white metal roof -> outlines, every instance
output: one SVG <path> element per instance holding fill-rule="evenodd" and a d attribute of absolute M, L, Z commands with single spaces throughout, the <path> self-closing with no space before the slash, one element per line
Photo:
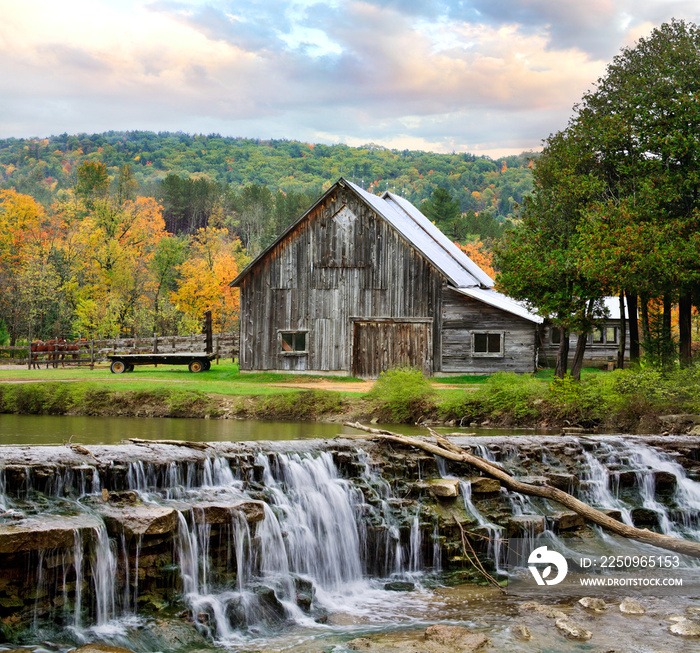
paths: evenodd
<path fill-rule="evenodd" d="M 532 322 L 539 324 L 543 322 L 543 318 L 530 312 L 522 305 L 508 296 L 498 292 L 492 288 L 461 287 L 459 288 L 454 288 L 454 290 L 468 297 L 495 307 L 515 315 Z"/>
<path fill-rule="evenodd" d="M 475 263 L 439 230 L 435 225 L 412 204 L 403 198 L 388 192 L 379 197 L 346 180 L 342 181 L 350 187 L 444 274 L 447 279 L 456 287 L 480 287 L 492 288 L 495 282 Z"/>

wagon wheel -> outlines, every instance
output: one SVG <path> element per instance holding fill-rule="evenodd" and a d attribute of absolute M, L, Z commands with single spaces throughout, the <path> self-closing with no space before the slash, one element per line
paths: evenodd
<path fill-rule="evenodd" d="M 195 359 L 189 362 L 188 368 L 191 373 L 198 373 L 205 370 L 204 362 L 200 359 Z"/>
<path fill-rule="evenodd" d="M 127 371 L 127 365 L 121 360 L 117 359 L 112 361 L 110 368 L 111 372 L 115 374 L 121 374 Z"/>
<path fill-rule="evenodd" d="M 128 364 L 127 363 L 125 372 L 132 372 L 134 369 L 134 364 Z"/>
<path fill-rule="evenodd" d="M 204 366 L 203 371 L 208 371 L 211 367 L 211 362 L 210 360 L 206 360 L 205 362 L 204 360 Z"/>

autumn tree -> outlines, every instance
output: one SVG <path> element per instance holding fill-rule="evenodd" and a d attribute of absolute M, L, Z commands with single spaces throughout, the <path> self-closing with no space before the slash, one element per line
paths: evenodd
<path fill-rule="evenodd" d="M 20 335 L 26 333 L 31 319 L 31 307 L 22 302 L 22 297 L 28 296 L 23 292 L 23 273 L 30 249 L 42 241 L 45 219 L 44 209 L 31 197 L 12 190 L 0 191 L 0 318 L 5 324 L 10 337 L 10 342 L 14 345 Z"/>
<path fill-rule="evenodd" d="M 208 228 L 199 230 L 192 239 L 187 256 L 179 268 L 179 277 L 176 290 L 171 294 L 171 301 L 185 316 L 189 321 L 186 326 L 191 332 L 198 332 L 201 319 L 205 310 L 211 310 L 214 329 L 223 332 L 231 331 L 237 322 L 240 308 L 239 291 L 229 286 L 229 282 L 234 279 L 247 262 L 247 258 L 239 240 L 230 237 L 227 229 Z"/>

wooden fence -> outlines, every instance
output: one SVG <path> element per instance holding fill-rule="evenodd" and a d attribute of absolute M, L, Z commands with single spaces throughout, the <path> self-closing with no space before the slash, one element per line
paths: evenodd
<path fill-rule="evenodd" d="M 205 334 L 191 336 L 162 336 L 147 338 L 137 338 L 69 341 L 58 339 L 41 344 L 33 343 L 35 351 L 30 351 L 30 346 L 0 347 L 0 364 L 25 365 L 31 368 L 45 367 L 88 366 L 92 368 L 96 363 L 108 361 L 107 354 L 114 353 L 178 353 L 205 352 Z M 238 336 L 234 334 L 213 334 L 212 343 L 212 353 L 216 354 L 216 359 L 235 359 L 238 355 Z"/>

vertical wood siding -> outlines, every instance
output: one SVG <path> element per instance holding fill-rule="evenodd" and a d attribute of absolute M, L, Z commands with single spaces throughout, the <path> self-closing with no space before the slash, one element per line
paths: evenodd
<path fill-rule="evenodd" d="M 306 370 L 351 372 L 353 363 L 353 318 L 424 318 L 430 322 L 430 335 L 424 333 L 420 336 L 431 350 L 424 358 L 427 373 L 433 373 L 433 360 L 438 360 L 439 344 L 431 335 L 439 330 L 442 278 L 440 273 L 390 226 L 348 188 L 337 188 L 259 262 L 241 281 L 241 370 Z M 279 344 L 279 332 L 307 330 L 307 355 L 284 355 Z M 394 338 L 408 337 L 409 341 L 404 346 L 396 341 L 396 351 L 413 350 L 417 335 L 414 327 L 394 331 Z M 376 334 L 379 338 L 387 338 L 387 330 Z"/>
<path fill-rule="evenodd" d="M 469 298 L 446 287 L 444 291 L 442 305 L 441 346 L 441 372 L 452 374 L 488 374 L 500 371 L 511 371 L 521 373 L 529 373 L 535 371 L 535 346 L 536 324 L 496 308 Z M 486 357 L 474 356 L 472 334 L 473 330 L 499 332 L 503 334 L 503 356 L 495 357 Z"/>

